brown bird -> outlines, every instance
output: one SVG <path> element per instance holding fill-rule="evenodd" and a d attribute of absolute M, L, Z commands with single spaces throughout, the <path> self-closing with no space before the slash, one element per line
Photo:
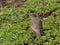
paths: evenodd
<path fill-rule="evenodd" d="M 37 36 L 36 37 L 36 38 L 40 38 L 42 31 L 42 21 L 40 19 L 39 15 L 34 13 L 30 13 L 29 17 L 31 18 L 31 27 L 33 30 L 34 31 L 35 31 Z"/>

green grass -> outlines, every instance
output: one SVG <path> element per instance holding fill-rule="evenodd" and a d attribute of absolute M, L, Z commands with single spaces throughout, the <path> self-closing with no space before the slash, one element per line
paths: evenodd
<path fill-rule="evenodd" d="M 40 0 L 42 1 L 34 0 L 27 0 L 26 3 L 26 5 L 24 7 L 20 8 L 10 7 L 12 8 L 4 8 L 0 13 L 0 45 L 22 45 L 26 44 L 31 45 L 38 45 L 33 43 L 43 43 L 45 45 L 60 45 L 60 26 L 56 26 L 56 24 L 54 24 L 54 17 L 52 16 L 46 17 L 48 18 L 44 21 L 43 19 L 43 32 L 44 32 L 42 36 L 41 36 L 39 40 L 38 40 L 35 38 L 36 36 L 35 32 L 30 28 L 30 20 L 29 15 L 31 11 L 35 11 L 33 12 L 41 14 L 43 13 L 44 14 L 50 11 L 50 10 L 54 10 L 52 9 L 56 8 L 57 5 L 59 8 L 59 3 L 56 3 L 56 0 Z M 60 23 L 60 9 L 56 10 L 55 12 L 57 15 L 56 19 L 57 18 L 56 22 L 59 23 Z"/>

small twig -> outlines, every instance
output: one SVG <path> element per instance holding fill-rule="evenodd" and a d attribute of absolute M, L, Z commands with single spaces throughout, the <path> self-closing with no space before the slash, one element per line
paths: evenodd
<path fill-rule="evenodd" d="M 55 8 L 55 9 L 47 13 L 40 16 L 42 18 L 47 18 L 48 16 L 52 16 L 50 15 L 58 9 L 59 8 Z"/>

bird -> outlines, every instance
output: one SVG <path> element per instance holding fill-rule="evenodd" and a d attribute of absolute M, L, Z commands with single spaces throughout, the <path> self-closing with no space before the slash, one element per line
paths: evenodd
<path fill-rule="evenodd" d="M 31 20 L 31 25 L 30 25 L 32 29 L 36 34 L 36 38 L 39 39 L 41 37 L 42 31 L 42 21 L 40 19 L 39 15 L 35 13 L 30 13 L 29 16 Z"/>

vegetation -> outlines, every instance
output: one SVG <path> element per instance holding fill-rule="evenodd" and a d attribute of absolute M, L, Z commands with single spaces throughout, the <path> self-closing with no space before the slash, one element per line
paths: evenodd
<path fill-rule="evenodd" d="M 0 45 L 40 45 L 38 44 L 43 45 L 60 45 L 60 5 L 59 7 L 60 3 L 59 0 L 55 1 L 57 0 L 27 0 L 24 5 L 25 6 L 19 7 L 15 7 L 13 3 L 12 4 L 12 0 L 9 0 L 8 2 L 10 6 L 10 7 L 9 9 L 6 5 L 4 8 L 0 8 Z M 47 17 L 48 18 L 43 18 L 42 22 L 43 24 L 43 33 L 41 37 L 37 40 L 36 38 L 36 34 L 35 33 L 30 27 L 30 21 L 29 14 L 32 12 L 34 12 L 40 15 L 46 14 L 46 13 L 50 12 L 50 11 L 55 9 L 56 8 L 58 9 L 52 13 L 51 16 Z M 58 16 L 54 17 L 55 13 L 57 15 Z"/>

